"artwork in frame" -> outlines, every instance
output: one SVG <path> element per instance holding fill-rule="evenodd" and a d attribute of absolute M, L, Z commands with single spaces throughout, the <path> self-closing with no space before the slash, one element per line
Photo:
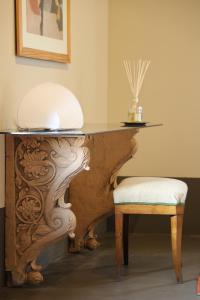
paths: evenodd
<path fill-rule="evenodd" d="M 39 59 L 49 60 L 66 63 L 70 63 L 70 0 L 15 0 L 16 4 L 16 47 L 17 55 L 27 57 Z"/>

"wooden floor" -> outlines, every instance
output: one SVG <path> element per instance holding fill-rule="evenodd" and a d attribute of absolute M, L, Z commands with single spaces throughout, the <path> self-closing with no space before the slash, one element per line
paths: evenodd
<path fill-rule="evenodd" d="M 85 250 L 80 254 L 74 255 L 68 255 L 65 260 L 50 266 L 46 269 L 45 274 L 46 281 L 41 286 L 18 288 L 6 288 L 0 289 L 0 300 L 54 300 L 64 300 L 68 299 L 73 300 L 112 300 L 139 300 L 157 300 L 189 300 L 198 299 L 195 294 L 196 282 L 196 278 L 200 270 L 200 237 L 184 237 L 183 244 L 183 284 L 176 284 L 175 276 L 172 264 L 170 246 L 170 237 L 166 235 L 131 236 L 130 263 L 129 267 L 124 269 L 121 281 L 117 280 L 116 274 L 114 250 L 114 240 L 113 235 L 107 235 L 102 242 L 103 244 L 96 252 L 92 252 Z"/>

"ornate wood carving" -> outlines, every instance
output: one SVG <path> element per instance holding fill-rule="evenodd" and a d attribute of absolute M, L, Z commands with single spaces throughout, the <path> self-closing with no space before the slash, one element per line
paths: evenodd
<path fill-rule="evenodd" d="M 99 245 L 95 231 L 96 223 L 113 211 L 113 205 L 112 192 L 117 174 L 122 165 L 133 156 L 137 149 L 136 142 L 134 137 L 138 130 L 131 128 L 127 130 L 94 134 L 87 138 L 81 137 L 67 138 L 69 137 L 11 136 L 6 136 L 6 172 L 6 270 L 11 272 L 12 285 L 20 285 L 26 282 L 38 283 L 42 281 L 41 267 L 37 263 L 37 257 L 46 246 L 67 235 L 74 239 L 74 229 L 76 236 L 69 250 L 78 252 L 82 246 L 94 250 Z M 71 183 L 68 193 L 70 202 L 64 200 L 64 193 Z M 88 167 L 89 153 L 90 151 L 90 172 L 80 172 Z M 72 202 L 73 212 L 70 210 Z M 76 219 L 77 217 L 77 226 L 75 231 Z"/>
<path fill-rule="evenodd" d="M 85 139 L 84 137 L 73 138 L 29 136 L 25 137 L 21 137 L 7 136 L 6 143 L 6 161 L 7 165 L 6 186 L 6 212 L 7 216 L 6 229 L 6 269 L 11 272 L 13 285 L 20 285 L 26 282 L 38 283 L 42 281 L 41 266 L 37 265 L 37 257 L 44 248 L 51 243 L 67 235 L 74 239 L 74 232 L 76 225 L 76 219 L 74 214 L 71 210 L 71 203 L 65 203 L 64 196 L 66 190 L 73 177 L 83 170 L 88 168 L 89 152 L 87 148 L 83 146 Z"/>
<path fill-rule="evenodd" d="M 139 131 L 134 128 L 129 128 L 129 130 L 122 130 L 92 135 L 88 140 L 87 145 L 90 151 L 90 171 L 86 173 L 80 173 L 71 183 L 69 190 L 70 201 L 73 206 L 73 210 L 77 218 L 77 222 L 75 242 L 71 243 L 70 252 L 76 252 L 80 251 L 81 247 L 85 247 L 91 250 L 96 249 L 99 245 L 95 231 L 95 227 L 97 223 L 102 221 L 102 219 L 112 213 L 114 208 L 112 195 L 116 177 L 120 169 L 128 160 L 132 158 L 137 150 L 137 144 L 135 138 L 135 134 Z"/>

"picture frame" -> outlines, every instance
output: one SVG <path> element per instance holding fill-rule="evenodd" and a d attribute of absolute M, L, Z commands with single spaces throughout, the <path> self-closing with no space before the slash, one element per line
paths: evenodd
<path fill-rule="evenodd" d="M 47 60 L 65 63 L 71 63 L 70 30 L 70 0 L 15 0 L 16 12 L 16 55 L 26 57 L 38 59 Z"/>

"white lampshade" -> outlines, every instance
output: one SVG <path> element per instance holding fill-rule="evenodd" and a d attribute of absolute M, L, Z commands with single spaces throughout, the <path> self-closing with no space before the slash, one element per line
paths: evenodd
<path fill-rule="evenodd" d="M 54 83 L 48 82 L 37 86 L 30 90 L 27 95 L 23 98 L 19 106 L 17 118 L 17 126 L 20 128 L 36 129 L 41 128 L 53 130 L 60 129 L 80 129 L 83 125 L 83 115 L 81 107 L 77 99 L 68 89 L 61 85 Z"/>

